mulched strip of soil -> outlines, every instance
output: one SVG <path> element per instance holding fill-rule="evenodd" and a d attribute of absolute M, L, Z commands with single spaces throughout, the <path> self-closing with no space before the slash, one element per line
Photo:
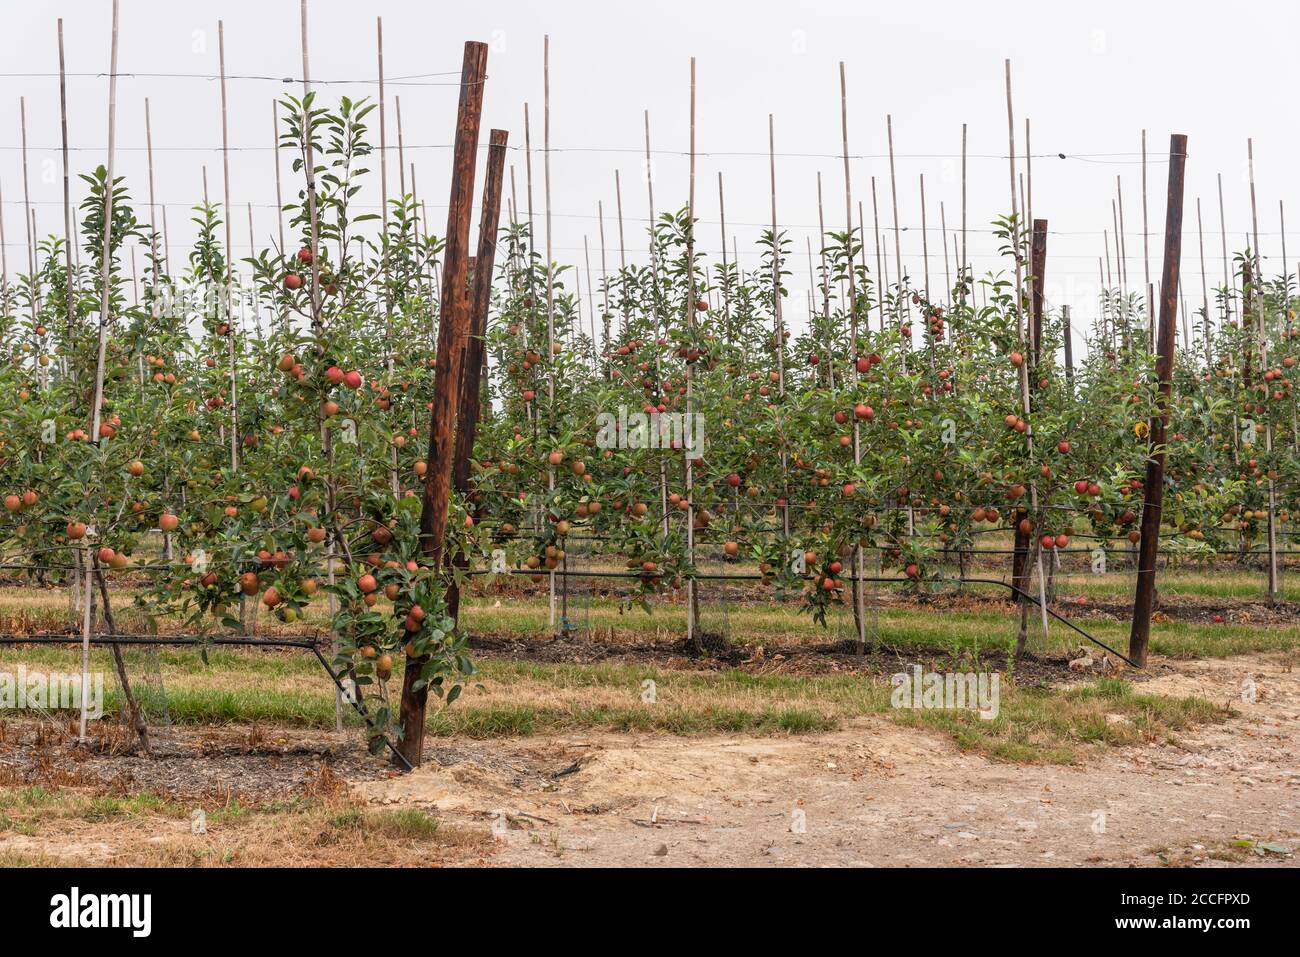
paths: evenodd
<path fill-rule="evenodd" d="M 169 800 L 238 800 L 244 807 L 288 799 L 326 787 L 331 776 L 354 780 L 380 777 L 389 772 L 383 761 L 370 756 L 357 732 L 306 732 L 277 728 L 265 730 L 269 740 L 262 740 L 260 728 L 173 728 L 151 756 L 125 752 L 115 743 L 91 741 L 83 748 L 67 737 L 50 735 L 50 725 L 35 718 L 20 724 L 8 721 L 0 748 L 0 786 L 41 786 L 50 791 L 68 787 L 118 795 L 152 793 Z"/>
<path fill-rule="evenodd" d="M 879 648 L 858 656 L 852 641 L 799 645 L 735 646 L 705 657 L 692 654 L 684 638 L 658 643 L 608 643 L 561 637 L 536 638 L 513 635 L 472 635 L 468 641 L 478 657 L 555 664 L 591 664 L 605 662 L 683 670 L 739 670 L 751 673 L 803 676 L 841 674 L 886 677 L 920 664 L 925 671 L 950 669 L 1007 671 L 1009 653 L 989 650 L 977 658 L 954 654 L 939 647 Z M 1069 669 L 1070 655 L 1025 655 L 1013 668 L 1019 683 L 1037 686 L 1096 678 L 1097 672 L 1076 673 Z M 1131 680 L 1145 680 L 1166 669 L 1158 664 L 1146 673 L 1124 672 Z"/>

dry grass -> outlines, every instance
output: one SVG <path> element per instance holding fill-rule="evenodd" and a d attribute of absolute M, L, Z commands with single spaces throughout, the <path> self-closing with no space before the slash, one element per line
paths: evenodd
<path fill-rule="evenodd" d="M 489 830 L 447 825 L 422 810 L 410 808 L 366 808 L 353 802 L 344 792 L 314 793 L 308 788 L 296 799 L 249 806 L 209 797 L 182 802 L 151 794 L 114 795 L 109 788 L 65 788 L 54 790 L 33 786 L 22 788 L 0 788 L 0 864 L 7 866 L 103 865 L 157 867 L 271 866 L 275 867 L 386 866 L 421 866 L 481 863 L 490 846 Z M 206 815 L 206 833 L 193 833 L 190 812 L 201 807 Z"/>

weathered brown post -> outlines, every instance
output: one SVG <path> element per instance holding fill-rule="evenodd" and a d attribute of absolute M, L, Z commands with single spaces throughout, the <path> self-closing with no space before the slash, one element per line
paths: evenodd
<path fill-rule="evenodd" d="M 464 341 L 469 332 L 470 307 L 467 283 L 467 259 L 478 139 L 487 57 L 487 44 L 469 40 L 465 45 L 455 141 L 435 365 L 435 391 L 432 404 L 428 460 L 420 525 L 421 549 L 429 566 L 436 571 L 441 564 L 448 514 L 454 433 Z M 403 736 L 398 749 L 413 767 L 421 763 L 428 685 L 415 688 L 427 656 L 407 659 L 400 709 Z"/>
<path fill-rule="evenodd" d="M 1027 357 L 1023 367 L 1025 371 L 1023 402 L 1026 416 L 1033 411 L 1033 396 L 1037 391 L 1041 359 L 1041 345 L 1048 221 L 1039 219 L 1032 221 L 1030 272 L 1030 304 Z M 1036 531 L 1024 531 L 1017 521 L 1013 549 L 1013 585 L 1022 592 L 1027 593 L 1030 580 L 1031 555 L 1035 554 Z M 1023 653 L 1027 644 L 1028 601 L 1022 596 L 1018 598 L 1021 608 L 1021 617 L 1016 650 L 1017 657 Z M 1031 498 L 1028 514 L 1037 517 L 1037 496 L 1036 483 L 1031 482 Z M 1045 600 L 1045 584 L 1042 580 L 1041 553 L 1037 561 L 1040 574 L 1040 599 Z M 1032 458 L 1033 446 L 1033 434 L 1031 430 L 1026 453 Z"/>
<path fill-rule="evenodd" d="M 1031 352 L 1032 359 L 1035 365 L 1041 362 L 1042 319 L 1043 315 L 1047 233 L 1048 221 L 1036 218 L 1032 223 L 1031 252 Z M 1031 392 L 1036 390 L 1036 376 L 1031 378 Z"/>
<path fill-rule="evenodd" d="M 1063 338 L 1065 370 L 1069 389 L 1073 394 L 1074 374 L 1074 368 L 1072 342 L 1072 331 L 1070 317 L 1070 309 L 1069 305 L 1062 305 Z"/>
<path fill-rule="evenodd" d="M 1146 664 L 1155 587 L 1155 577 L 1163 494 L 1166 432 L 1171 394 L 1183 221 L 1183 199 L 1187 136 L 1175 133 L 1171 138 L 1164 254 L 1160 304 L 1157 370 L 1159 389 L 1157 408 L 1149 423 L 1150 455 L 1148 459 L 1144 491 L 1137 584 L 1128 656 L 1141 668 Z"/>
<path fill-rule="evenodd" d="M 487 170 L 483 193 L 478 241 L 478 250 L 472 279 L 471 332 L 464 346 L 464 357 L 460 381 L 459 420 L 452 466 L 452 487 L 461 494 L 469 491 L 473 448 L 480 414 L 482 374 L 484 369 L 485 344 L 501 203 L 508 132 L 494 129 L 490 134 Z M 448 615 L 457 621 L 460 601 L 460 587 L 453 581 L 448 585 L 447 595 Z M 464 567 L 466 556 L 457 554 L 454 562 L 459 567 Z"/>

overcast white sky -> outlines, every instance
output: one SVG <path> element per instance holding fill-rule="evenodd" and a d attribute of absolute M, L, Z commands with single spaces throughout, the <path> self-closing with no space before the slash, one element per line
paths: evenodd
<path fill-rule="evenodd" d="M 725 176 L 728 232 L 738 238 L 743 264 L 756 262 L 755 236 L 770 217 L 766 117 L 774 113 L 778 155 L 776 163 L 778 217 L 795 242 L 789 313 L 799 322 L 808 289 L 806 235 L 816 239 L 816 173 L 822 172 L 829 228 L 843 228 L 838 62 L 846 63 L 854 198 L 866 201 L 869 259 L 874 272 L 870 178 L 876 178 L 887 249 L 893 249 L 885 116 L 892 113 L 903 259 L 918 282 L 922 273 L 919 176 L 925 174 L 933 285 L 943 285 L 940 201 L 951 232 L 959 226 L 961 125 L 969 124 L 969 247 L 978 272 L 994 264 L 988 221 L 1009 208 L 1003 59 L 1012 58 L 1018 155 L 1024 152 L 1024 119 L 1032 122 L 1032 213 L 1049 220 L 1048 299 L 1072 305 L 1077 319 L 1094 314 L 1103 229 L 1110 230 L 1117 175 L 1122 177 L 1129 277 L 1135 289 L 1142 283 L 1141 130 L 1147 129 L 1152 277 L 1159 278 L 1169 133 L 1189 134 L 1184 290 L 1192 309 L 1201 303 L 1196 201 L 1202 198 L 1210 286 L 1223 276 L 1216 174 L 1223 174 L 1229 254 L 1241 248 L 1251 223 L 1246 167 L 1246 138 L 1254 137 L 1262 253 L 1280 271 L 1279 199 L 1300 222 L 1300 198 L 1287 174 L 1300 135 L 1292 118 L 1300 97 L 1290 82 L 1300 8 L 1291 4 L 960 2 L 552 2 L 424 3 L 309 0 L 312 77 L 363 83 L 318 86 L 324 97 L 375 95 L 375 16 L 384 21 L 391 179 L 397 181 L 393 96 L 400 96 L 408 163 L 414 162 L 433 232 L 445 233 L 448 163 L 463 42 L 472 38 L 490 43 L 483 132 L 499 126 L 522 148 L 524 102 L 531 104 L 533 147 L 542 146 L 542 36 L 550 34 L 552 187 L 555 259 L 583 265 L 583 239 L 590 241 L 593 272 L 600 273 L 597 202 L 605 201 L 607 263 L 617 265 L 613 171 L 621 169 L 628 248 L 641 250 L 647 202 L 642 171 L 643 111 L 649 109 L 655 158 L 655 201 L 661 211 L 687 199 L 689 56 L 698 57 L 698 213 L 703 247 L 718 249 L 717 172 Z M 0 176 L 10 274 L 26 267 L 18 98 L 27 100 L 30 192 L 41 234 L 61 229 L 56 19 L 63 16 L 69 72 L 101 74 L 109 69 L 110 0 L 7 3 L 0 41 Z M 301 77 L 298 0 L 210 2 L 122 0 L 119 73 L 217 73 L 217 18 L 225 21 L 227 74 Z M 213 80 L 122 76 L 118 86 L 117 162 L 139 207 L 147 198 L 143 99 L 151 98 L 157 197 L 166 205 L 174 256 L 192 237 L 188 208 L 202 198 L 201 167 L 206 163 L 212 198 L 222 196 L 219 86 Z M 253 203 L 256 244 L 265 248 L 275 230 L 271 103 L 286 85 L 257 79 L 230 79 L 231 202 L 237 255 L 248 250 L 247 203 Z M 105 161 L 107 83 L 101 75 L 69 79 L 69 118 L 74 174 Z M 543 209 L 542 156 L 534 153 L 535 208 Z M 523 203 L 524 154 L 511 152 Z M 1288 236 L 1291 260 L 1300 258 L 1300 232 Z M 444 72 L 448 74 L 399 83 L 397 77 Z"/>

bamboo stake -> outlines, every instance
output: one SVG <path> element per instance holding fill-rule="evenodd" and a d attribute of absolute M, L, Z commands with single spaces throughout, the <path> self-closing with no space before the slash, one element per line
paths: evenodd
<path fill-rule="evenodd" d="M 1206 367 L 1208 372 L 1212 363 L 1210 336 L 1210 326 L 1211 322 L 1209 310 L 1203 223 L 1202 219 L 1201 200 L 1198 195 L 1197 200 L 1197 213 L 1198 243 L 1200 255 L 1202 293 L 1203 293 L 1204 342 L 1206 358 Z"/>
<path fill-rule="evenodd" d="M 403 197 L 407 196 L 406 183 L 406 166 L 404 156 L 404 142 L 400 103 L 400 95 L 394 96 L 398 146 L 399 189 Z"/>
<path fill-rule="evenodd" d="M 1223 265 L 1225 294 L 1233 288 L 1233 283 L 1229 274 L 1229 261 L 1226 240 L 1226 224 L 1223 193 L 1222 175 L 1220 172 L 1217 177 L 1220 220 L 1221 250 Z M 1231 314 L 1229 305 L 1229 315 Z"/>
<path fill-rule="evenodd" d="M 1149 244 L 1147 169 L 1147 132 L 1144 128 L 1141 132 L 1142 206 L 1144 275 L 1144 285 L 1148 292 L 1148 301 L 1147 305 L 1148 319 L 1151 331 L 1152 349 L 1155 343 L 1155 310 L 1150 271 Z"/>
<path fill-rule="evenodd" d="M 1024 156 L 1025 168 L 1024 178 L 1022 183 L 1023 205 L 1026 221 L 1032 229 L 1034 222 L 1032 202 L 1032 169 L 1031 126 L 1030 120 L 1026 116 L 1025 123 L 1025 152 Z"/>
<path fill-rule="evenodd" d="M 76 306 L 74 289 L 73 252 L 77 240 L 73 232 L 70 191 L 70 171 L 68 135 L 66 77 L 66 66 L 63 35 L 63 19 L 58 18 L 58 39 L 60 82 L 60 119 L 63 174 L 63 205 L 65 248 L 65 288 L 67 336 L 71 342 L 75 334 L 76 318 Z M 68 367 L 72 381 L 75 385 L 77 378 L 76 362 L 69 362 Z M 152 203 L 152 151 L 150 138 L 149 143 L 151 205 Z M 148 102 L 146 98 L 146 127 L 148 131 Z M 3 229 L 0 225 L 0 243 L 3 243 Z"/>
<path fill-rule="evenodd" d="M 1109 234 L 1103 229 L 1103 238 L 1105 250 L 1105 288 L 1109 289 L 1113 288 L 1113 282 L 1111 273 L 1110 256 L 1110 249 Z"/>
<path fill-rule="evenodd" d="M 826 238 L 821 174 L 819 170 L 816 177 L 817 183 L 819 253 L 822 299 L 822 319 L 826 338 L 827 358 L 826 366 L 828 387 L 833 390 L 835 386 L 835 376 L 834 372 L 836 360 L 834 338 L 830 322 L 830 284 L 828 266 L 826 255 Z M 809 250 L 810 281 L 815 292 L 816 280 L 812 272 L 811 250 Z M 810 318 L 813 311 L 810 307 Z"/>
<path fill-rule="evenodd" d="M 145 102 L 145 118 L 150 218 L 150 238 L 152 255 L 155 261 L 155 269 L 159 258 L 158 243 L 157 210 L 155 192 L 154 170 L 152 146 L 150 102 L 146 97 Z"/>
<path fill-rule="evenodd" d="M 615 169 L 615 180 L 620 260 L 620 270 L 626 270 L 626 253 L 624 229 L 621 195 L 621 187 L 619 171 Z"/>
<path fill-rule="evenodd" d="M 605 365 L 606 378 L 611 378 L 611 365 L 609 358 L 611 346 L 610 331 L 609 284 L 607 272 L 606 249 L 606 243 L 603 212 L 603 201 L 598 201 L 598 221 L 600 248 L 601 280 L 602 295 L 603 299 L 602 314 L 603 351 L 606 359 Z"/>
<path fill-rule="evenodd" d="M 524 122 L 526 173 L 526 192 L 530 257 L 535 254 L 535 236 L 533 190 L 532 158 L 529 110 L 529 104 L 524 102 Z M 531 264 L 530 266 L 530 285 L 531 283 Z"/>
<path fill-rule="evenodd" d="M 313 333 L 319 334 L 322 326 L 319 292 L 319 224 L 315 180 L 313 139 L 310 133 L 310 115 L 305 113 L 303 120 L 305 139 L 305 157 L 304 172 L 306 179 L 306 198 L 308 207 L 311 250 L 313 254 L 311 262 L 311 322 Z M 309 56 L 307 0 L 300 0 L 300 14 L 304 99 L 311 95 Z"/>
<path fill-rule="evenodd" d="M 928 307 L 930 299 L 930 279 L 928 249 L 927 211 L 926 206 L 924 173 L 920 177 L 921 227 L 923 254 L 923 286 Z"/>
<path fill-rule="evenodd" d="M 967 256 L 967 123 L 962 123 L 962 132 L 961 176 L 962 180 L 961 243 L 961 271 L 964 286 L 964 278 L 969 264 Z"/>
<path fill-rule="evenodd" d="M 0 191 L 0 293 L 3 297 L 3 307 L 6 314 L 10 312 L 7 260 L 7 244 L 4 237 L 3 195 Z"/>
<path fill-rule="evenodd" d="M 882 251 L 876 182 L 873 175 L 870 179 L 873 208 L 873 223 L 877 264 L 877 273 L 880 278 L 881 285 L 878 300 L 881 328 L 881 333 L 886 329 L 885 302 L 889 286 L 889 277 L 887 265 L 887 256 L 882 256 Z"/>
<path fill-rule="evenodd" d="M 115 142 L 116 82 L 117 76 L 118 46 L 119 1 L 113 0 L 109 84 L 108 125 L 108 149 L 104 203 L 104 225 L 101 252 L 101 294 L 98 341 L 91 435 L 93 443 L 100 444 L 101 413 L 104 396 L 104 378 L 111 299 L 111 237 L 113 217 L 113 194 Z M 80 741 L 85 742 L 87 735 L 87 709 L 89 701 L 89 655 L 91 620 L 90 608 L 92 604 L 87 593 L 82 654 L 82 704 L 80 718 Z"/>
<path fill-rule="evenodd" d="M 1119 220 L 1117 233 L 1120 252 L 1120 259 L 1121 281 L 1126 293 L 1129 287 L 1128 283 L 1127 262 L 1127 247 L 1122 188 L 1122 177 L 1116 176 L 1117 196 L 1117 205 Z"/>
<path fill-rule="evenodd" d="M 659 266 L 655 248 L 655 225 L 656 221 L 653 188 L 653 167 L 651 155 L 649 112 L 645 109 L 644 114 L 645 148 L 645 176 L 647 188 L 649 215 L 649 252 L 652 277 L 655 289 L 659 289 Z M 670 523 L 668 511 L 666 468 L 661 460 L 660 465 L 660 480 L 662 528 L 664 536 L 668 536 L 670 529 Z M 662 381 L 662 369 L 658 351 L 656 351 L 655 366 L 655 381 Z M 661 317 L 656 309 L 654 315 L 656 339 L 662 338 L 661 327 Z"/>
<path fill-rule="evenodd" d="M 1273 478 L 1268 477 L 1267 540 L 1269 559 L 1267 581 L 1267 599 L 1270 604 L 1276 603 L 1278 596 L 1277 528 L 1276 515 L 1276 484 Z M 1255 275 L 1258 283 L 1263 281 L 1262 257 L 1259 245 L 1259 230 L 1253 157 L 1253 139 L 1247 138 L 1248 165 L 1253 243 L 1253 256 L 1256 264 Z M 1268 343 L 1264 322 L 1264 297 L 1252 285 L 1252 295 L 1256 312 L 1256 343 L 1260 353 L 1261 369 L 1268 369 Z M 1265 439 L 1266 451 L 1271 457 L 1273 450 L 1273 431 L 1271 422 L 1265 421 Z"/>
<path fill-rule="evenodd" d="M 589 238 L 584 232 L 583 241 L 584 259 L 586 271 L 586 285 L 592 346 L 594 351 L 598 350 L 598 346 L 595 331 L 595 322 L 596 312 L 594 302 L 594 287 L 590 262 Z"/>
<path fill-rule="evenodd" d="M 723 271 L 724 276 L 729 276 L 728 269 L 725 216 L 725 207 L 723 183 L 723 173 L 718 171 L 718 187 L 720 226 L 720 248 Z M 732 343 L 732 333 L 730 321 L 730 298 L 729 289 L 724 290 L 723 299 L 724 324 L 725 328 L 725 340 L 730 347 Z M 738 271 L 739 264 L 735 263 Z"/>
<path fill-rule="evenodd" d="M 31 224 L 32 208 L 30 200 L 28 177 L 28 164 L 25 97 L 20 97 L 22 175 L 24 202 L 24 217 L 27 241 L 28 271 L 28 280 L 32 293 L 34 310 L 37 302 L 35 240 Z"/>
<path fill-rule="evenodd" d="M 892 115 L 887 115 L 887 128 L 894 237 L 895 245 L 895 262 L 897 278 L 901 288 L 904 276 L 904 271 L 901 260 L 900 224 L 898 210 L 894 151 L 892 129 Z M 907 373 L 907 352 L 910 347 L 910 337 L 904 337 L 902 344 L 902 355 L 903 371 Z M 903 308 L 910 316 L 910 306 L 904 298 Z M 902 321 L 902 314 L 894 316 L 896 321 Z"/>
<path fill-rule="evenodd" d="M 1006 59 L 1005 64 L 1006 95 L 1008 124 L 1010 188 L 1013 218 L 1016 222 L 1014 233 L 1015 261 L 1015 312 L 1018 340 L 1023 346 L 1026 340 L 1023 306 L 1023 268 L 1017 202 L 1017 181 L 1015 161 L 1015 127 L 1013 110 L 1010 60 Z M 1025 580 L 1024 567 L 1031 547 L 1036 557 L 1040 591 L 1040 606 L 1043 634 L 1046 639 L 1048 632 L 1047 611 L 1041 551 L 1017 529 L 1016 549 L 1021 559 L 1018 587 L 1024 590 Z M 1031 461 L 1033 456 L 1033 429 L 1028 375 L 1029 362 L 1022 362 L 1019 375 L 1023 410 L 1029 422 L 1026 434 L 1026 455 Z M 1022 597 L 1020 625 L 1017 643 L 1017 656 L 1023 653 L 1027 638 L 1027 604 Z M 1038 510 L 1036 481 L 1030 481 L 1031 510 L 1036 514 Z"/>
<path fill-rule="evenodd" d="M 860 656 L 866 654 L 864 558 L 861 543 L 853 545 L 854 575 L 853 592 L 856 632 L 856 651 Z M 845 188 L 845 216 L 846 230 L 851 238 L 853 234 L 851 174 L 849 158 L 847 111 L 847 87 L 844 61 L 839 61 L 841 101 L 842 152 Z M 850 326 L 850 346 L 849 355 L 851 381 L 855 390 L 860 379 L 856 361 L 860 347 L 858 338 L 855 277 L 851 265 L 848 271 Z M 861 465 L 861 429 L 857 415 L 853 419 L 853 451 L 855 468 Z M 875 203 L 874 177 L 873 179 L 873 208 Z M 878 227 L 877 223 L 877 251 L 879 256 Z"/>
<path fill-rule="evenodd" d="M 778 394 L 783 397 L 785 393 L 784 344 L 784 329 L 782 312 L 780 247 L 777 216 L 774 137 L 774 115 L 769 113 L 769 155 L 772 249 L 773 314 L 775 331 L 775 343 L 778 377 Z M 788 508 L 786 512 L 788 526 Z"/>
<path fill-rule="evenodd" d="M 696 162 L 696 59 L 692 55 L 690 63 L 689 150 L 689 179 L 687 217 L 686 252 L 689 291 L 686 306 L 686 324 L 694 334 L 697 298 L 694 253 Z M 690 428 L 691 444 L 687 447 L 685 433 L 682 444 L 686 449 L 685 480 L 687 507 L 687 549 L 688 561 L 693 568 L 695 561 L 695 545 L 694 460 L 703 451 L 694 447 L 694 430 Z M 687 577 L 687 645 L 703 651 L 703 637 L 697 634 L 699 610 L 695 574 Z M 692 422 L 694 411 L 693 366 L 688 357 L 685 370 L 686 408 L 687 422 Z"/>
<path fill-rule="evenodd" d="M 549 35 L 544 35 L 543 55 L 544 105 L 543 130 L 543 151 L 546 239 L 547 353 L 548 432 L 554 423 L 555 385 L 554 375 L 555 355 L 554 322 L 554 284 L 550 162 L 550 94 L 549 71 Z M 553 568 L 549 577 L 550 625 L 553 632 L 556 624 L 556 591 L 557 579 Z M 554 491 L 556 479 L 554 466 L 548 464 L 548 489 Z"/>
<path fill-rule="evenodd" d="M 388 197 L 386 119 L 385 82 L 382 17 L 376 17 L 377 43 L 378 103 L 380 144 L 381 221 L 384 235 L 388 234 Z M 388 366 L 391 372 L 391 353 Z"/>
<path fill-rule="evenodd" d="M 381 199 L 381 221 L 382 235 L 380 246 L 383 257 L 382 271 L 385 313 L 385 367 L 389 377 L 393 374 L 395 349 L 391 292 L 390 288 L 387 249 L 388 235 L 388 205 L 389 201 L 387 167 L 386 110 L 382 17 L 376 17 L 378 98 L 380 145 L 379 154 Z M 401 489 L 398 469 L 399 459 L 397 447 L 390 444 L 389 483 L 393 496 L 399 496 Z"/>
<path fill-rule="evenodd" d="M 283 256 L 288 254 L 284 232 L 283 205 L 281 178 L 281 165 L 279 159 L 279 136 L 278 101 L 273 98 L 273 147 L 272 154 L 273 158 L 276 195 L 276 217 L 279 246 L 279 253 Z"/>
<path fill-rule="evenodd" d="M 230 300 L 234 254 L 232 238 L 232 224 L 233 212 L 230 199 L 227 91 L 226 86 L 224 46 L 224 25 L 222 20 L 218 20 L 219 60 L 222 139 L 223 183 L 223 217 L 225 230 L 226 263 L 225 290 L 219 301 L 228 306 Z M 234 324 L 235 317 L 226 310 L 229 323 L 229 340 L 231 398 L 230 409 L 231 446 L 230 451 L 232 472 L 238 472 L 238 389 L 236 361 L 236 339 Z"/>

